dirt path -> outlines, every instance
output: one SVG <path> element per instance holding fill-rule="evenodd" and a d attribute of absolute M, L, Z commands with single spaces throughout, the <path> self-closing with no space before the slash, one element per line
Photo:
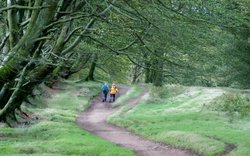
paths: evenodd
<path fill-rule="evenodd" d="M 106 121 L 107 117 L 115 112 L 120 108 L 112 108 L 110 103 L 103 103 L 101 99 L 101 94 L 93 100 L 91 105 L 89 109 L 84 112 L 79 113 L 77 120 L 77 122 L 82 128 L 87 130 L 92 133 L 121 146 L 126 147 L 132 150 L 139 156 L 193 156 L 196 155 L 188 151 L 172 148 L 167 145 L 162 144 L 155 142 L 147 140 L 139 136 L 134 134 L 123 128 L 108 124 Z M 144 92 L 139 96 L 133 99 L 129 100 L 126 104 L 132 106 L 134 106 L 141 100 L 142 96 L 146 94 L 147 91 L 144 87 Z M 121 95 L 127 92 L 129 88 L 123 87 L 119 89 Z"/>

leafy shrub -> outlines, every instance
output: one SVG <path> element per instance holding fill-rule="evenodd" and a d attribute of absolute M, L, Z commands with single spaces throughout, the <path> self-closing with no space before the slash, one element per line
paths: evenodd
<path fill-rule="evenodd" d="M 241 95 L 233 93 L 226 93 L 221 96 L 215 99 L 215 100 L 210 106 L 211 109 L 217 111 L 225 112 L 231 117 L 238 114 L 242 117 L 243 117 L 249 114 L 250 110 L 250 101 L 249 97 L 248 97 Z"/>

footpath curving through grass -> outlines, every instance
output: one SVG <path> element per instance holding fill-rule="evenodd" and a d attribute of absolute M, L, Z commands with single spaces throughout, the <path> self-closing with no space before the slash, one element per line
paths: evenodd
<path fill-rule="evenodd" d="M 142 88 L 138 86 L 135 85 L 131 87 L 125 95 L 123 95 L 116 100 L 112 105 L 112 107 L 114 107 L 122 105 L 128 100 L 136 97 L 139 96 L 142 91 Z"/>
<path fill-rule="evenodd" d="M 236 116 L 233 122 L 230 122 L 231 118 L 224 112 L 220 112 L 209 109 L 207 109 L 207 106 L 214 105 L 214 101 L 224 94 L 224 90 L 214 88 L 188 87 L 174 86 L 170 85 L 162 88 L 151 88 L 151 100 L 143 101 L 131 111 L 126 111 L 125 107 L 123 107 L 114 115 L 109 118 L 109 122 L 126 128 L 138 134 L 150 139 L 166 143 L 178 147 L 190 149 L 200 154 L 207 156 L 213 156 L 227 153 L 230 156 L 245 156 L 250 155 L 250 116 L 247 115 L 242 118 Z"/>
<path fill-rule="evenodd" d="M 28 126 L 23 125 L 17 128 L 7 128 L 4 124 L 0 124 L 0 155 L 3 156 L 9 155 L 16 156 L 24 156 L 28 155 L 37 156 L 79 156 L 131 156 L 135 154 L 131 151 L 113 144 L 93 135 L 88 132 L 83 130 L 76 125 L 75 122 L 77 111 L 83 111 L 89 104 L 90 99 L 99 93 L 101 84 L 92 82 L 84 83 L 72 83 L 68 82 L 66 88 L 51 92 L 51 97 L 46 99 L 45 101 L 43 99 L 32 101 L 37 103 L 40 101 L 40 108 L 26 108 L 26 110 L 34 113 L 39 119 L 34 123 Z M 47 107 L 44 107 L 43 102 L 46 102 Z"/>

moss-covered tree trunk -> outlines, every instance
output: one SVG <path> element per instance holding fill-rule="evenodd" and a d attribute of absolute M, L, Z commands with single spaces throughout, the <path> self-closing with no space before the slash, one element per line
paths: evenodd
<path fill-rule="evenodd" d="M 38 47 L 40 41 L 42 41 L 38 39 L 43 36 L 46 35 L 46 31 L 44 29 L 47 25 L 51 23 L 54 18 L 54 16 L 56 12 L 57 4 L 58 2 L 54 0 L 45 0 L 47 1 L 40 0 L 36 0 L 34 6 L 35 7 L 41 7 L 44 3 L 44 5 L 48 5 L 48 8 L 44 9 L 34 9 L 30 18 L 30 21 L 24 35 L 23 35 L 17 43 L 15 43 L 15 32 L 17 31 L 15 27 L 9 29 L 13 32 L 12 35 L 14 37 L 10 38 L 10 39 L 12 47 L 10 47 L 9 58 L 0 68 L 0 88 L 2 88 L 4 84 L 10 80 L 14 79 L 18 72 L 22 70 L 24 66 L 28 63 L 29 59 L 28 61 L 29 56 L 33 54 Z M 8 17 L 8 21 L 14 25 L 13 23 L 16 15 L 15 14 L 14 16 L 12 11 Z"/>
<path fill-rule="evenodd" d="M 7 103 L 5 105 L 0 111 L 0 120 L 6 120 L 7 116 L 12 115 L 15 110 L 15 109 L 19 108 L 22 103 L 27 96 L 32 93 L 33 89 L 39 84 L 44 81 L 45 78 L 57 67 L 49 64 L 42 64 L 33 69 L 31 68 L 30 70 L 30 67 L 32 63 L 32 58 L 30 61 L 25 67 L 22 72 L 18 82 L 16 86 L 15 85 L 15 89 L 9 98 Z M 67 36 L 67 34 L 69 27 L 68 25 L 65 25 L 61 31 L 61 33 L 58 38 L 55 46 L 53 51 L 52 52 L 56 55 L 60 54 L 63 49 L 65 44 L 64 40 Z M 35 58 L 36 54 L 34 54 Z"/>

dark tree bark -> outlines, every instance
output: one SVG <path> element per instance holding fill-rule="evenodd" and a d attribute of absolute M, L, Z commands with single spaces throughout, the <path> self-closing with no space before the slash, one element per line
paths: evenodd
<path fill-rule="evenodd" d="M 151 68 L 150 70 L 151 66 L 150 64 L 147 60 L 147 62 L 145 62 L 145 83 L 152 83 L 151 72 Z"/>
<path fill-rule="evenodd" d="M 11 82 L 7 83 L 2 87 L 2 88 L 0 92 L 0 100 L 1 98 L 0 105 L 0 109 L 3 109 L 5 105 L 8 101 L 9 97 L 10 97 L 12 92 L 10 88 L 14 86 L 12 85 L 11 87 L 10 83 Z"/>
<path fill-rule="evenodd" d="M 90 67 L 88 75 L 85 80 L 88 81 L 93 81 L 94 79 L 94 74 L 96 66 L 97 59 L 97 55 L 95 54 L 93 54 L 92 59 L 91 67 Z"/>
<path fill-rule="evenodd" d="M 133 83 L 138 83 L 139 82 L 139 78 L 142 74 L 142 70 L 140 66 L 138 65 L 134 65 L 132 68 L 132 83 L 135 84 Z"/>
<path fill-rule="evenodd" d="M 157 63 L 156 67 L 157 65 L 157 70 L 155 70 L 154 79 L 153 84 L 156 86 L 162 86 L 163 82 L 163 62 L 162 62 L 158 60 Z M 152 76 L 153 78 L 153 75 Z"/>

